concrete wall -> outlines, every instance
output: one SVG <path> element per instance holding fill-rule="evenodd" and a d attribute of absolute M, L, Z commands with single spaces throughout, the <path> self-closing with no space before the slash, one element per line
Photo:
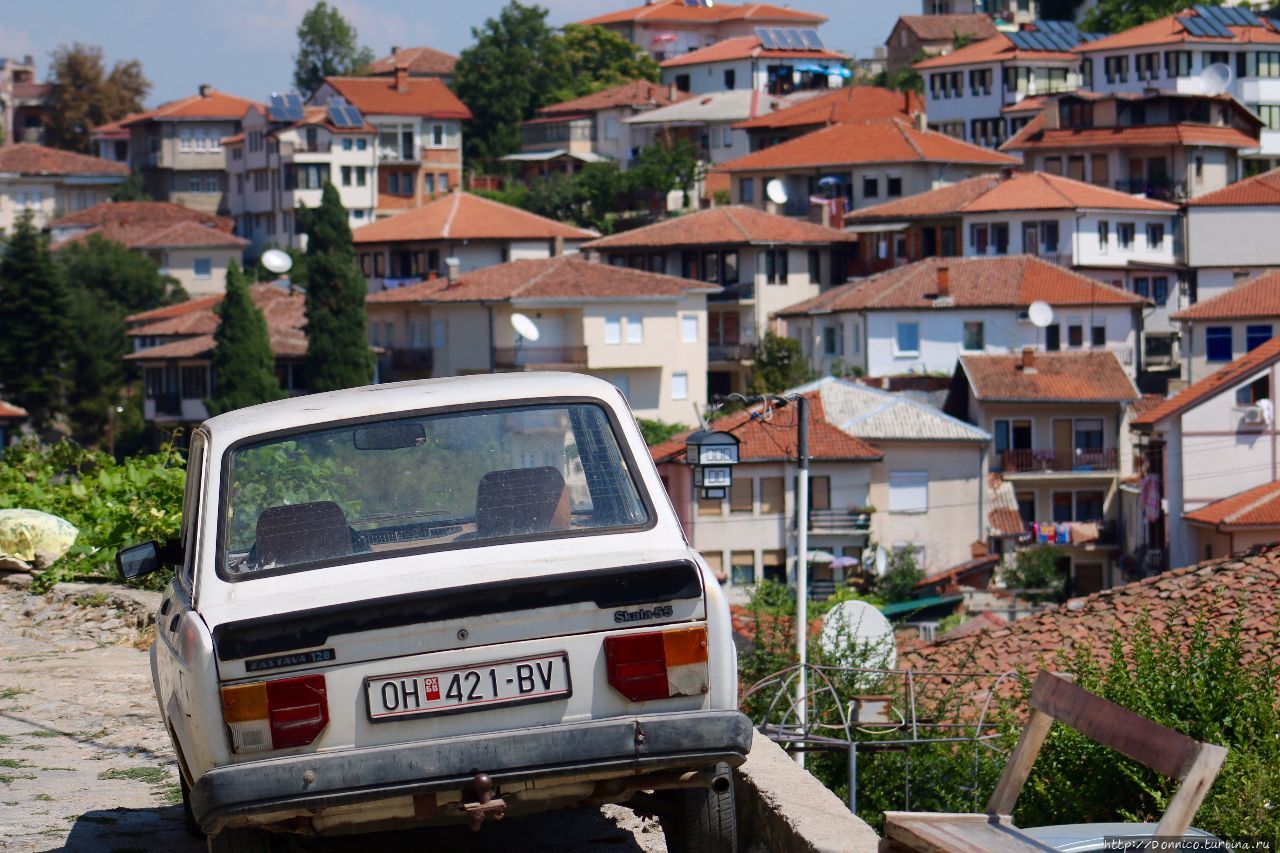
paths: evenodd
<path fill-rule="evenodd" d="M 809 179 L 830 175 L 837 176 L 853 187 L 853 210 L 872 206 L 952 184 L 977 175 L 988 174 L 999 169 L 991 165 L 944 163 L 898 163 L 863 164 L 855 167 L 837 165 L 827 169 L 803 169 L 732 173 L 732 199 L 735 204 L 746 204 L 763 210 L 768 206 L 764 188 L 770 180 L 777 178 L 786 185 L 791 202 L 786 205 L 785 214 L 808 217 Z M 887 181 L 890 176 L 902 179 L 902 196 L 888 196 Z M 746 177 L 754 180 L 753 200 L 744 201 L 742 195 L 742 181 Z M 864 178 L 876 179 L 878 191 L 874 197 L 864 193 Z"/>
<path fill-rule="evenodd" d="M 1275 240 L 1280 231 L 1280 206 L 1270 205 L 1210 207 L 1190 206 L 1187 215 L 1187 263 L 1194 268 L 1219 267 L 1223 268 L 1266 267 L 1280 265 L 1280 241 Z M 1206 288 L 1207 270 L 1202 270 L 1198 296 L 1202 301 L 1217 292 L 1217 283 Z M 1230 277 L 1230 268 L 1225 271 Z"/>
<path fill-rule="evenodd" d="M 1272 336 L 1280 332 L 1280 316 L 1268 318 L 1258 318 L 1249 320 L 1205 321 L 1183 324 L 1183 349 L 1186 366 L 1185 378 L 1189 383 L 1201 380 L 1247 352 L 1247 333 L 1249 328 L 1256 326 L 1269 328 Z M 1219 329 L 1223 327 L 1230 328 L 1232 341 L 1230 361 L 1209 361 L 1206 356 L 1207 350 L 1206 336 L 1209 328 Z"/>
<path fill-rule="evenodd" d="M 162 272 L 175 277 L 191 296 L 220 293 L 225 290 L 227 270 L 231 262 L 242 263 L 242 251 L 238 248 L 208 247 L 210 248 L 176 248 L 165 250 L 161 262 Z M 203 277 L 196 277 L 194 269 L 196 259 L 204 259 L 210 262 L 210 275 Z"/>
<path fill-rule="evenodd" d="M 0 177 L 0 233 L 11 233 L 14 225 L 25 210 L 32 210 L 34 225 L 41 230 L 53 219 L 109 200 L 115 186 L 123 177 L 117 177 L 94 183 L 70 183 L 55 177 L 12 175 Z"/>

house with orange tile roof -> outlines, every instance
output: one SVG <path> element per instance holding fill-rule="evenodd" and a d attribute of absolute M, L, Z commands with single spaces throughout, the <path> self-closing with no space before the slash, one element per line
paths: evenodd
<path fill-rule="evenodd" d="M 1049 172 L 1134 194 L 1180 202 L 1224 187 L 1242 177 L 1246 154 L 1257 149 L 1262 122 L 1231 96 L 1146 90 L 1138 93 L 1095 94 L 1082 91 L 1046 98 L 1039 114 L 1001 146 L 1001 150 L 1022 155 L 1024 169 Z"/>
<path fill-rule="evenodd" d="M 806 356 L 818 372 L 856 369 L 873 378 L 906 374 L 952 374 L 961 355 L 1010 354 L 1029 346 L 1042 351 L 1115 351 L 1131 376 L 1143 368 L 1136 349 L 1148 300 L 1036 257 L 1011 254 L 1004 257 L 930 258 L 840 286 L 777 312 L 788 336 L 798 339 Z M 1047 302 L 1054 311 L 1050 324 L 1042 329 L 1031 323 L 1028 314 L 1032 302 Z"/>
<path fill-rule="evenodd" d="M 420 206 L 461 186 L 463 169 L 462 148 L 462 123 L 471 118 L 471 113 L 438 77 L 411 76 L 406 66 L 400 65 L 391 76 L 350 77 L 328 77 L 308 101 L 311 106 L 354 106 L 376 132 L 377 176 L 377 214 L 381 216 Z"/>
<path fill-rule="evenodd" d="M 926 191 L 1019 163 L 1015 158 L 931 131 L 921 130 L 909 122 L 893 117 L 862 122 L 835 124 L 722 164 L 716 170 L 732 179 L 732 202 L 769 210 L 771 205 L 785 215 L 806 217 L 819 214 L 830 220 L 834 206 L 836 214 Z M 786 202 L 778 203 L 768 197 L 768 185 L 776 178 L 786 189 Z"/>
<path fill-rule="evenodd" d="M 1131 421 L 1140 473 L 1149 478 L 1144 486 L 1148 500 L 1140 502 L 1145 520 L 1145 545 L 1167 559 L 1164 566 L 1180 566 L 1222 555 L 1220 534 L 1245 517 L 1254 504 L 1267 496 L 1255 490 L 1280 480 L 1280 460 L 1274 451 L 1280 434 L 1277 430 L 1274 404 L 1280 360 L 1280 338 L 1272 338 L 1136 416 Z M 1235 543 L 1236 548 L 1251 540 L 1242 538 Z"/>
<path fill-rule="evenodd" d="M 811 94 L 791 104 L 773 98 L 761 99 L 768 108 L 761 108 L 735 125 L 732 129 L 746 131 L 751 153 L 835 124 L 863 122 L 878 119 L 898 118 L 915 123 L 921 120 L 924 113 L 923 100 L 914 92 L 899 92 L 879 87 L 858 85 L 845 87 L 827 93 Z"/>
<path fill-rule="evenodd" d="M 129 167 L 125 164 L 32 143 L 16 143 L 0 147 L 0 233 L 10 232 L 18 218 L 29 211 L 37 228 L 43 228 L 59 213 L 83 210 L 108 200 L 116 188 L 129 174 Z"/>
<path fill-rule="evenodd" d="M 1005 26 L 1026 24 L 1038 20 L 1041 5 L 1039 0 L 922 0 L 922 14 L 926 16 L 951 15 L 967 15 L 979 13 L 990 15 L 999 23 Z"/>
<path fill-rule="evenodd" d="M 1081 59 L 1085 87 L 1099 94 L 1136 93 L 1151 89 L 1183 93 L 1203 93 L 1202 76 L 1211 67 L 1216 81 L 1214 90 L 1234 97 L 1265 123 L 1258 145 L 1248 156 L 1263 161 L 1263 169 L 1280 165 L 1280 55 L 1280 27 L 1274 19 L 1251 12 L 1246 3 L 1221 7 L 1204 4 L 1078 46 L 1074 51 Z"/>
<path fill-rule="evenodd" d="M 728 90 L 745 89 L 772 95 L 786 95 L 798 91 L 821 91 L 842 86 L 850 74 L 844 66 L 850 57 L 824 46 L 814 30 L 762 30 L 756 33 L 726 39 L 688 53 L 666 59 L 660 65 L 662 83 L 673 85 L 680 91 L 699 95 Z"/>
<path fill-rule="evenodd" d="M 1172 368 L 1178 364 L 1176 333 L 1168 314 L 1182 307 L 1182 285 L 1188 278 L 1180 252 L 1182 223 L 1177 205 L 1041 172 L 1007 171 L 1000 174 L 972 178 L 950 186 L 848 213 L 845 225 L 860 236 L 865 251 L 860 254 L 853 272 L 865 275 L 933 256 L 991 256 L 1025 254 L 1043 258 L 1151 300 L 1154 307 L 1144 319 L 1142 347 L 1146 366 Z"/>
<path fill-rule="evenodd" d="M 302 106 L 297 95 L 289 107 L 282 96 L 273 96 L 270 108 L 251 107 L 242 118 L 242 133 L 224 140 L 229 190 L 229 213 L 235 220 L 237 233 L 250 241 L 249 256 L 256 258 L 269 247 L 305 249 L 307 237 L 298 228 L 297 209 L 302 206 L 314 209 L 320 205 L 325 182 L 336 188 L 352 229 L 373 222 L 378 205 L 378 164 L 376 131 L 357 110 L 336 111 L 324 106 Z"/>
<path fill-rule="evenodd" d="M 1129 373 L 1111 351 L 1038 352 L 1031 348 L 1003 355 L 961 355 L 943 411 L 994 435 L 987 464 L 991 472 L 1011 487 L 1022 526 L 1020 537 L 1008 537 L 1003 529 L 989 532 L 994 546 L 1009 558 L 1020 548 L 1052 543 L 1064 553 L 1061 568 L 1069 582 L 1069 594 L 1087 594 L 1123 582 L 1115 563 L 1124 550 L 1119 485 L 1133 469 L 1125 418 L 1131 403 L 1140 397 Z"/>
<path fill-rule="evenodd" d="M 925 404 L 855 382 L 827 377 L 788 392 L 804 394 L 809 403 L 810 501 L 807 523 L 809 549 L 834 556 L 850 566 L 876 563 L 872 542 L 887 551 L 910 550 L 926 573 L 940 574 L 971 557 L 971 543 L 986 539 L 981 500 L 989 434 Z M 689 539 L 737 597 L 762 579 L 794 583 L 796 566 L 796 422 L 793 408 L 769 409 L 758 405 L 711 421 L 707 428 L 729 432 L 739 439 L 739 463 L 735 466 L 732 486 L 724 500 L 703 498 L 695 488 L 684 455 L 686 433 L 649 448 Z M 810 565 L 810 592 L 830 594 L 845 572 L 828 564 Z"/>
<path fill-rule="evenodd" d="M 466 192 L 455 191 L 418 208 L 402 212 L 353 230 L 353 243 L 371 294 L 445 275 L 450 259 L 457 262 L 457 271 L 463 273 L 516 260 L 542 259 L 577 252 L 584 243 L 599 236 L 595 231 L 583 229 Z"/>
<path fill-rule="evenodd" d="M 144 421 L 166 427 L 196 424 L 210 417 L 206 405 L 213 389 L 212 360 L 215 333 L 219 323 L 217 309 L 224 295 L 220 292 L 126 317 L 127 335 L 133 350 L 123 358 L 127 363 L 141 369 Z M 304 393 L 302 367 L 307 347 L 304 295 L 299 291 L 273 283 L 252 285 L 250 297 L 266 318 L 272 352 L 276 359 L 276 372 L 282 388 L 291 395 Z"/>
<path fill-rule="evenodd" d="M 1186 243 L 1187 263 L 1195 270 L 1194 291 L 1197 300 L 1207 300 L 1260 273 L 1280 266 L 1280 246 L 1274 238 L 1280 228 L 1280 168 L 1245 179 L 1189 200 L 1186 209 L 1187 234 Z"/>
<path fill-rule="evenodd" d="M 385 351 L 381 374 L 391 379 L 466 375 L 474 373 L 549 370 L 570 370 L 605 378 L 622 390 L 636 416 L 693 424 L 706 401 L 706 297 L 719 287 L 672 276 L 591 263 L 578 256 L 560 256 L 533 260 L 514 260 L 369 295 L 365 303 L 371 342 Z M 536 337 L 527 337 L 511 319 L 519 314 L 539 331 Z"/>
<path fill-rule="evenodd" d="M 1207 299 L 1199 301 L 1173 314 L 1172 319 L 1180 325 L 1187 353 L 1185 381 L 1195 382 L 1260 346 L 1280 332 L 1280 271 L 1271 270 L 1258 275 Z"/>
<path fill-rule="evenodd" d="M 367 76 L 394 76 L 397 68 L 404 67 L 410 76 L 419 77 L 437 77 L 447 85 L 451 83 L 458 57 L 427 46 L 417 47 L 392 46 L 389 54 L 374 61 L 363 70 Z"/>
<path fill-rule="evenodd" d="M 232 233 L 233 220 L 203 213 L 169 202 L 107 202 L 63 217 L 49 224 L 54 252 L 96 234 L 154 260 L 161 274 L 171 276 L 192 296 L 224 292 L 226 271 L 231 263 L 241 264 L 248 241 Z"/>
<path fill-rule="evenodd" d="M 903 15 L 899 17 L 885 43 L 888 73 L 892 74 L 912 64 L 921 53 L 931 56 L 944 55 L 952 51 L 959 40 L 963 39 L 970 43 L 995 37 L 998 33 L 990 15 L 981 12 L 913 15 Z"/>
<path fill-rule="evenodd" d="M 1026 98 L 1074 90 L 1085 84 L 1079 72 L 1080 60 L 1070 49 L 1089 37 L 1071 23 L 1035 21 L 1014 32 L 1002 32 L 941 55 L 922 60 L 913 66 L 924 79 L 926 107 L 930 128 L 976 144 L 996 148 L 1017 129 L 1002 111 Z"/>
<path fill-rule="evenodd" d="M 129 131 L 129 150 L 133 171 L 140 176 L 146 193 L 156 200 L 174 202 L 207 213 L 225 215 L 228 211 L 225 162 L 222 140 L 240 132 L 242 116 L 255 102 L 219 91 L 203 83 L 196 94 L 160 105 L 154 109 L 121 120 L 117 125 Z"/>
<path fill-rule="evenodd" d="M 94 127 L 90 130 L 90 144 L 95 155 L 103 159 L 128 164 L 132 163 L 130 143 L 131 132 L 126 124 L 144 113 L 132 113 L 118 120 Z"/>
<path fill-rule="evenodd" d="M 754 2 L 740 3 L 714 2 L 706 0 L 647 0 L 643 4 L 602 14 L 576 22 L 584 26 L 600 26 L 625 38 L 659 62 L 732 38 L 754 34 L 755 28 L 816 29 L 828 20 L 825 16 L 793 9 L 786 5 Z"/>
<path fill-rule="evenodd" d="M 746 391 L 759 338 L 772 326 L 772 312 L 818 294 L 823 287 L 844 282 L 846 259 L 856 237 L 834 229 L 741 206 L 719 206 L 607 236 L 586 244 L 583 248 L 610 266 L 651 270 L 707 283 L 723 289 L 708 296 L 708 382 L 712 395 Z"/>

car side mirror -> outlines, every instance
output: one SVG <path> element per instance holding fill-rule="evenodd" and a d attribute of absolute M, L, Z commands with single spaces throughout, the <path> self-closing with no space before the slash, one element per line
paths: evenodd
<path fill-rule="evenodd" d="M 116 553 L 116 562 L 118 573 L 123 580 L 131 580 L 158 571 L 162 566 L 160 545 L 156 541 L 152 540 L 140 544 L 121 549 Z"/>

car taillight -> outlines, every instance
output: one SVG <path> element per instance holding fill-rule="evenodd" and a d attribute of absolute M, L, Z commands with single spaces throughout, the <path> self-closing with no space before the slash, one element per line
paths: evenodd
<path fill-rule="evenodd" d="M 328 724 L 329 720 L 325 679 L 323 675 L 310 675 L 225 687 L 221 689 L 223 717 L 231 733 L 233 752 L 240 753 L 305 746 L 313 742 Z"/>
<path fill-rule="evenodd" d="M 631 701 L 641 701 L 704 693 L 708 690 L 707 635 L 705 626 L 681 629 L 607 637 L 604 642 L 609 685 Z"/>

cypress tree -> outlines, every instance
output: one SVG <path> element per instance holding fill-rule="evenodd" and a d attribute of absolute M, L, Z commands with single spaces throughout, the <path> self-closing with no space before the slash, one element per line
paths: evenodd
<path fill-rule="evenodd" d="M 357 265 L 346 211 L 333 184 L 325 183 L 321 205 L 313 210 L 299 210 L 299 216 L 308 239 L 306 262 L 307 287 L 305 308 L 308 349 L 305 370 L 308 391 L 321 392 L 369 384 L 373 378 L 374 360 L 367 341 L 365 303 L 366 283 Z"/>
<path fill-rule="evenodd" d="M 64 406 L 63 372 L 68 356 L 70 302 L 65 283 L 52 262 L 46 241 L 33 224 L 31 211 L 27 211 L 18 220 L 0 266 L 0 381 L 5 399 L 28 410 L 37 429 L 46 429 Z"/>
<path fill-rule="evenodd" d="M 234 263 L 228 269 L 225 295 L 218 309 L 220 322 L 214 336 L 213 367 L 213 398 L 207 404 L 211 415 L 283 398 L 286 394 L 281 388 L 275 374 L 275 359 L 271 350 L 268 328 L 262 311 L 253 303 L 248 279 Z"/>

